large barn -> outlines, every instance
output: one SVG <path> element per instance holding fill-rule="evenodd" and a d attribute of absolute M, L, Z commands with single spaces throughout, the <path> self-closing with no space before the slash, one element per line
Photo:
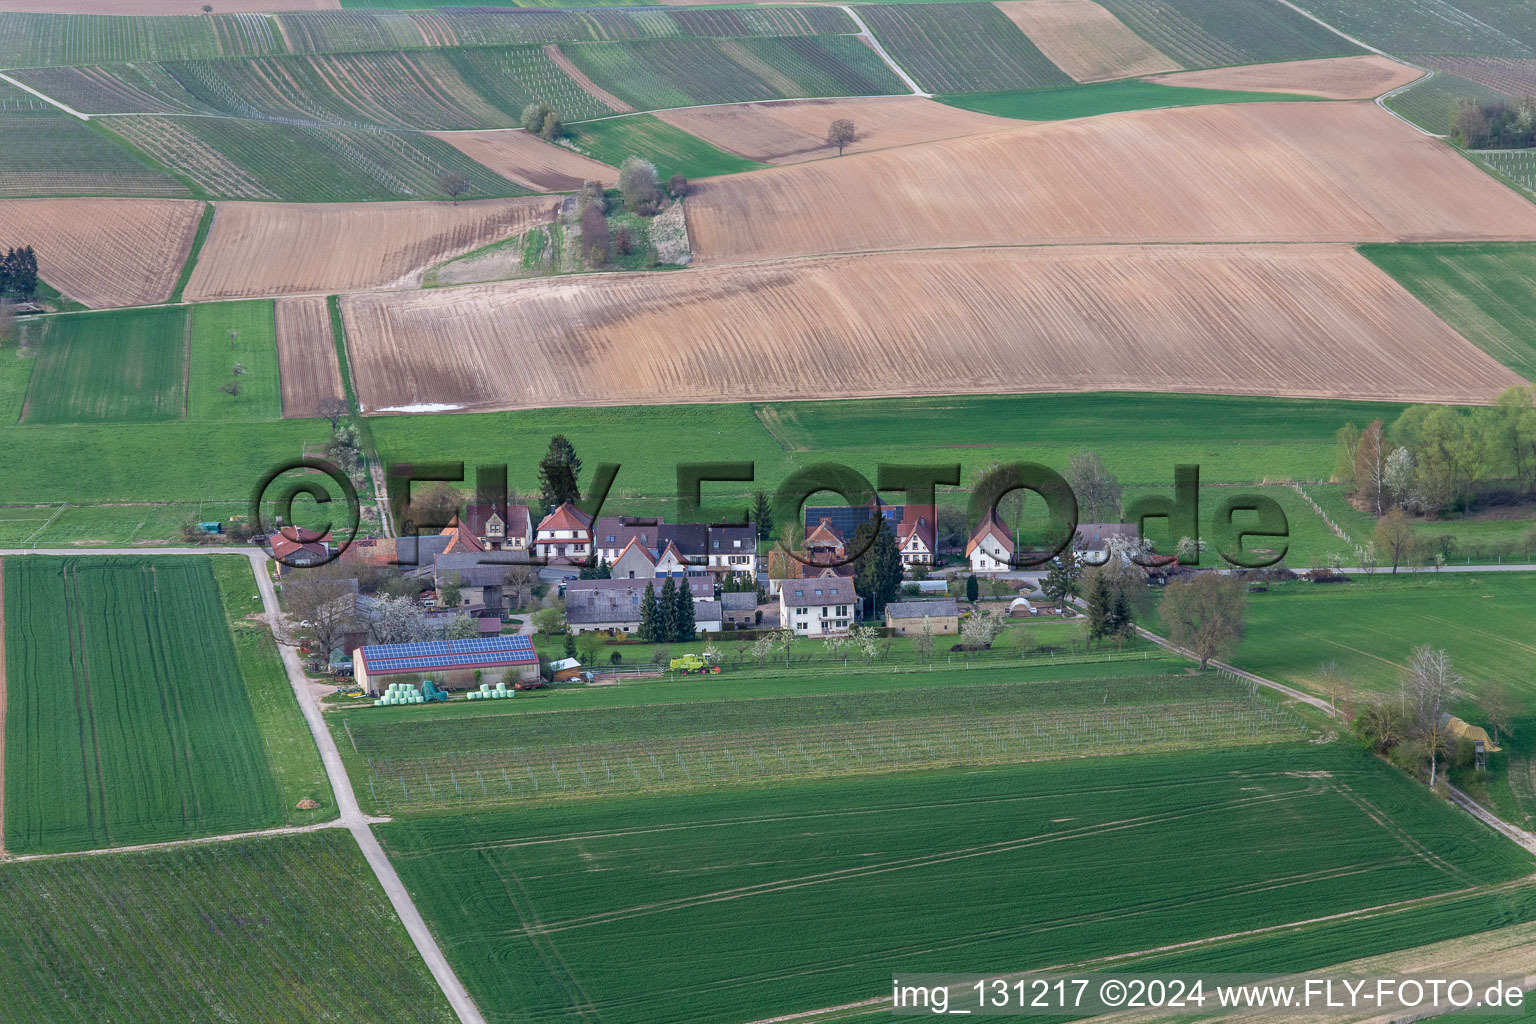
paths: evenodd
<path fill-rule="evenodd" d="M 387 687 L 388 683 L 408 681 L 397 677 L 430 677 L 441 688 L 457 688 L 476 684 L 476 672 L 484 673 L 486 680 L 499 680 L 507 668 L 516 668 L 519 680 L 530 680 L 538 675 L 538 658 L 530 637 L 521 635 L 507 635 L 483 638 L 357 647 L 352 656 L 356 682 L 368 693 Z"/>

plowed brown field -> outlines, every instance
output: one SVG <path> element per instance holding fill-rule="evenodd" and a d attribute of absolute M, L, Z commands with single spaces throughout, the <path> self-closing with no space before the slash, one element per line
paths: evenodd
<path fill-rule="evenodd" d="M 1330 99 L 1367 99 L 1395 89 L 1419 78 L 1424 72 L 1378 55 L 1296 61 L 1190 71 L 1158 76 L 1153 81 L 1175 86 L 1230 90 L 1268 91 L 1317 96 Z"/>
<path fill-rule="evenodd" d="M 1063 242 L 1330 241 L 1536 238 L 1536 207 L 1437 141 L 1424 136 L 1371 103 L 1282 103 L 1276 102 L 1119 113 L 700 181 L 687 205 L 695 258 L 702 263 L 869 250 Z"/>
<path fill-rule="evenodd" d="M 721 148 L 763 163 L 788 164 L 838 155 L 825 141 L 828 127 L 833 120 L 847 118 L 854 122 L 858 138 L 844 150 L 850 154 L 1017 128 L 1026 122 L 952 108 L 918 96 L 811 100 L 688 108 L 656 112 L 656 116 Z"/>
<path fill-rule="evenodd" d="M 526 187 L 542 191 L 576 191 L 585 180 L 596 180 L 608 185 L 617 184 L 617 172 L 615 168 L 519 130 L 502 129 L 481 131 L 431 133 L 497 173 Z"/>
<path fill-rule="evenodd" d="M 416 292 L 358 294 L 344 298 L 351 361 L 361 399 L 370 411 L 439 405 L 481 410 L 562 406 L 812 399 L 898 395 L 1138 390 L 1479 403 L 1520 380 L 1451 329 L 1348 245 L 1164 247 L 1093 246 L 871 254 L 699 270 L 685 274 L 599 275 Z"/>
<path fill-rule="evenodd" d="M 555 197 L 526 197 L 446 204 L 421 202 L 333 204 L 218 203 L 209 234 L 185 293 L 188 301 L 340 291 L 412 284 L 428 266 L 498 240 L 550 219 L 561 200 Z"/>
<path fill-rule="evenodd" d="M 329 399 L 344 398 L 326 296 L 307 296 L 298 298 L 278 299 L 275 303 L 275 320 L 283 414 L 287 418 L 316 417 L 322 415 L 322 406 Z"/>
<path fill-rule="evenodd" d="M 29 199 L 0 201 L 0 247 L 31 245 L 36 250 L 41 278 L 80 303 L 97 308 L 162 302 L 169 298 L 188 255 L 205 204 L 199 201 L 86 198 L 82 199 Z"/>
<path fill-rule="evenodd" d="M 1050 60 L 1079 83 L 1179 70 L 1183 67 L 1139 37 L 1107 10 L 1091 0 L 1002 0 L 995 4 Z"/>

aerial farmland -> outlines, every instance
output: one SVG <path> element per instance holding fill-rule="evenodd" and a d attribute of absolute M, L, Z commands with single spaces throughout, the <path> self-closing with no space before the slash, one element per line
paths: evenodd
<path fill-rule="evenodd" d="M 325 1021 L 364 1024 L 807 1024 L 948 1013 L 1273 1021 L 1230 977 L 1283 988 L 1289 1008 L 1328 1022 L 1421 1020 L 1468 1009 L 1446 989 L 1419 1003 L 1310 1002 L 1310 986 L 1347 978 L 1460 980 L 1498 1015 L 1528 1017 L 1536 970 L 1536 10 L 1481 0 L 928 0 L 502 4 L 471 0 L 0 0 L 0 940 L 0 1024 Z"/>

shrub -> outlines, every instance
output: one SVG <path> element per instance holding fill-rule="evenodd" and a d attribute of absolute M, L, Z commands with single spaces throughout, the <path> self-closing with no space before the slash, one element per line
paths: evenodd
<path fill-rule="evenodd" d="M 619 253 L 623 255 L 630 255 L 634 250 L 634 241 L 632 231 L 627 227 L 620 227 L 615 236 L 615 244 Z"/>
<path fill-rule="evenodd" d="M 662 199 L 659 182 L 659 177 L 654 164 L 639 157 L 631 156 L 620 165 L 619 188 L 627 208 L 632 212 L 645 216 L 655 215 Z M 642 214 L 642 208 L 650 211 Z"/>
<path fill-rule="evenodd" d="M 523 129 L 551 141 L 563 135 L 563 125 L 557 112 L 547 103 L 541 101 L 527 105 L 523 110 L 520 122 Z"/>
<path fill-rule="evenodd" d="M 675 173 L 669 180 L 667 188 L 670 195 L 676 199 L 681 199 L 687 194 L 689 185 L 688 181 L 684 175 L 680 173 Z"/>
<path fill-rule="evenodd" d="M 611 240 L 607 221 L 601 209 L 596 204 L 589 204 L 584 209 L 581 216 L 581 238 L 582 250 L 590 266 L 603 266 L 609 258 Z"/>

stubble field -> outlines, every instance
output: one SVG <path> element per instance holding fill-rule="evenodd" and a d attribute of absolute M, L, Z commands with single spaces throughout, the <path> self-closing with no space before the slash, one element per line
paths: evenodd
<path fill-rule="evenodd" d="M 354 375 L 366 410 L 375 412 L 438 403 L 474 410 L 638 403 L 724 402 L 749 394 L 762 400 L 1087 390 L 1137 390 L 1483 403 L 1520 379 L 1456 334 L 1393 281 L 1350 248 L 1315 246 L 981 248 L 947 253 L 888 253 L 719 268 L 681 274 L 603 276 L 442 289 L 424 293 L 358 294 L 343 299 Z"/>
<path fill-rule="evenodd" d="M 560 201 L 551 197 L 464 202 L 456 205 L 436 203 L 345 204 L 281 204 L 217 203 L 213 224 L 185 293 L 189 301 L 244 297 L 329 292 L 407 284 L 425 268 L 548 220 Z"/>
<path fill-rule="evenodd" d="M 1536 237 L 1536 207 L 1436 140 L 1427 138 L 1370 103 L 1252 103 L 1123 113 L 764 171 L 700 183 L 688 206 L 695 256 L 702 263 L 885 249 L 1058 242 L 1209 241 L 1381 241 Z"/>
<path fill-rule="evenodd" d="M 86 306 L 103 307 L 134 305 L 165 301 L 171 294 L 193 242 L 205 205 L 198 201 L 83 199 L 33 199 L 0 201 L 0 246 L 31 244 L 37 252 L 41 276 L 52 286 Z"/>

